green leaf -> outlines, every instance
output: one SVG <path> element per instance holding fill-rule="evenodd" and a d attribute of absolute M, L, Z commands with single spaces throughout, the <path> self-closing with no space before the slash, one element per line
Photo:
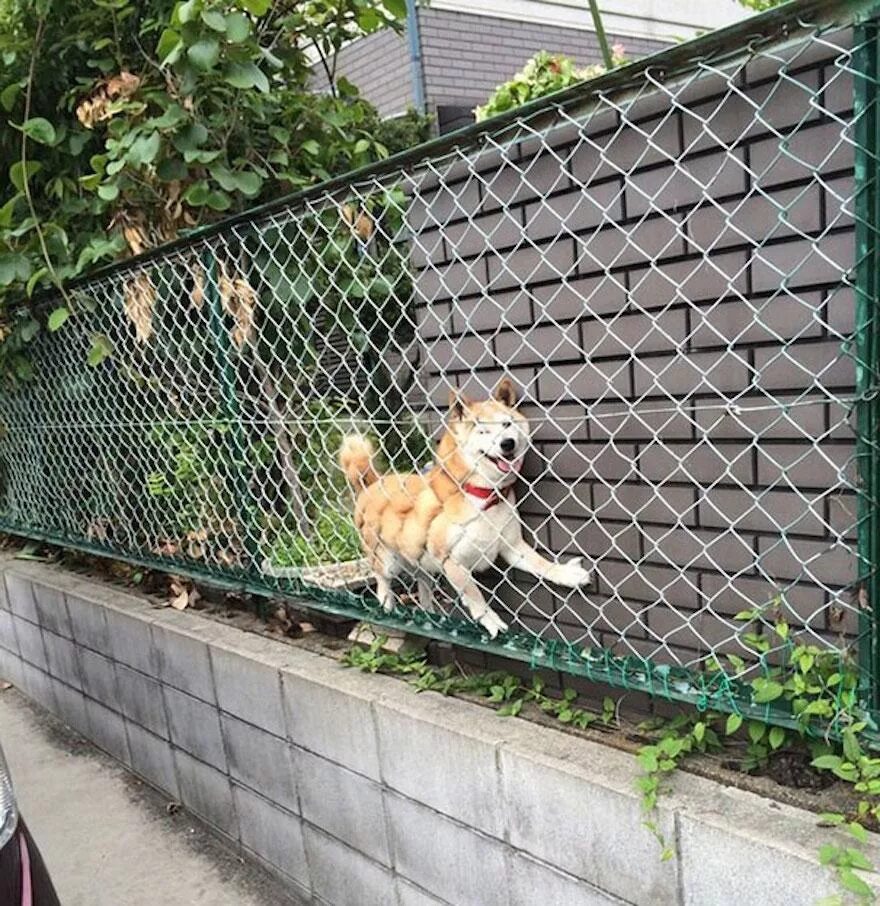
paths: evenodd
<path fill-rule="evenodd" d="M 764 724 L 758 721 L 750 721 L 747 729 L 749 737 L 752 743 L 757 744 L 764 736 L 767 728 Z"/>
<path fill-rule="evenodd" d="M 179 58 L 185 45 L 179 33 L 172 28 L 166 28 L 162 33 L 157 44 L 156 53 L 161 66 L 166 66 L 173 65 Z"/>
<path fill-rule="evenodd" d="M 177 7 L 176 14 L 178 20 L 182 25 L 195 19 L 202 4 L 202 0 L 187 0 Z"/>
<path fill-rule="evenodd" d="M 250 36 L 250 22 L 245 15 L 236 12 L 228 14 L 225 18 L 225 25 L 226 37 L 229 42 L 234 44 L 244 42 Z"/>
<path fill-rule="evenodd" d="M 226 20 L 223 14 L 216 10 L 207 10 L 203 9 L 201 13 L 201 20 L 210 28 L 219 32 L 225 32 L 226 28 Z"/>
<path fill-rule="evenodd" d="M 786 732 L 782 727 L 775 726 L 770 729 L 769 736 L 769 742 L 771 749 L 776 750 L 785 742 Z"/>
<path fill-rule="evenodd" d="M 51 332 L 57 331 L 69 318 L 69 312 L 67 308 L 62 306 L 52 311 L 47 321 L 48 330 Z"/>
<path fill-rule="evenodd" d="M 209 192 L 205 200 L 205 204 L 214 210 L 221 211 L 227 210 L 232 204 L 231 200 L 227 194 L 223 192 L 214 190 Z"/>
<path fill-rule="evenodd" d="M 112 353 L 113 349 L 112 344 L 108 338 L 102 334 L 95 334 L 92 339 L 92 344 L 87 357 L 87 364 L 92 367 L 97 367 L 103 363 Z"/>
<path fill-rule="evenodd" d="M 364 153 L 369 150 L 371 144 L 369 140 L 365 139 L 361 139 L 356 142 L 353 151 L 354 154 L 360 154 Z"/>
<path fill-rule="evenodd" d="M 41 326 L 39 322 L 32 318 L 31 318 L 23 324 L 20 331 L 21 338 L 25 342 L 29 342 L 39 333 Z"/>
<path fill-rule="evenodd" d="M 192 184 L 183 195 L 183 200 L 188 204 L 194 206 L 200 206 L 206 203 L 209 193 L 209 189 L 207 184 L 203 179 Z"/>
<path fill-rule="evenodd" d="M 220 53 L 220 46 L 218 40 L 214 38 L 205 38 L 195 43 L 187 49 L 187 57 L 197 68 L 203 71 L 210 70 L 217 63 Z"/>
<path fill-rule="evenodd" d="M 839 756 L 831 755 L 822 755 L 812 760 L 811 765 L 821 770 L 833 770 L 842 764 L 842 760 Z"/>
<path fill-rule="evenodd" d="M 173 146 L 181 153 L 194 150 L 204 144 L 208 137 L 208 131 L 206 127 L 200 123 L 190 123 L 179 130 L 175 135 L 172 141 Z"/>
<path fill-rule="evenodd" d="M 19 82 L 13 82 L 5 87 L 0 94 L 0 105 L 8 112 L 13 109 L 18 96 L 21 92 L 22 87 Z"/>
<path fill-rule="evenodd" d="M 784 689 L 780 683 L 770 680 L 766 680 L 759 685 L 756 679 L 753 684 L 754 691 L 753 700 L 757 704 L 770 702 L 775 700 L 782 696 Z"/>
<path fill-rule="evenodd" d="M 313 138 L 302 143 L 301 147 L 303 151 L 312 156 L 316 156 L 320 154 L 321 148 L 318 142 Z"/>
<path fill-rule="evenodd" d="M 850 868 L 840 868 L 838 874 L 841 884 L 845 889 L 861 897 L 866 898 L 872 897 L 873 893 L 871 888 L 865 881 L 860 878 Z"/>
<path fill-rule="evenodd" d="M 167 182 L 185 179 L 188 173 L 186 165 L 180 160 L 176 158 L 166 158 L 159 163 L 156 171 L 159 179 Z"/>
<path fill-rule="evenodd" d="M 843 814 L 837 813 L 821 813 L 819 816 L 819 826 L 838 826 L 846 822 L 846 818 Z"/>
<path fill-rule="evenodd" d="M 867 871 L 873 871 L 873 865 L 867 857 L 862 851 L 852 848 L 847 848 L 845 851 L 849 866 L 856 869 Z M 862 842 L 867 842 L 867 835 L 865 834 Z"/>
<path fill-rule="evenodd" d="M 28 259 L 23 255 L 19 253 L 9 253 L 11 254 L 0 255 L 0 286 L 6 286 L 16 281 L 26 281 L 31 273 L 31 265 Z"/>
<path fill-rule="evenodd" d="M 154 160 L 160 149 L 161 141 L 159 133 L 154 131 L 147 134 L 139 136 L 133 143 L 126 155 L 126 160 L 131 164 L 137 166 L 149 164 Z M 108 173 L 111 171 L 108 165 Z"/>
<path fill-rule="evenodd" d="M 119 194 L 119 186 L 114 183 L 109 183 L 98 186 L 97 193 L 100 198 L 106 201 L 113 201 Z"/>
<path fill-rule="evenodd" d="M 741 726 L 743 722 L 742 716 L 738 714 L 730 714 L 727 719 L 725 729 L 725 735 L 734 735 Z"/>
<path fill-rule="evenodd" d="M 28 180 L 34 175 L 41 170 L 42 166 L 38 161 L 28 160 L 24 169 L 21 161 L 17 161 L 9 167 L 9 178 L 15 188 L 19 191 L 24 191 L 25 173 Z"/>
<path fill-rule="evenodd" d="M 264 93 L 268 93 L 270 88 L 268 78 L 253 62 L 241 63 L 230 62 L 224 70 L 224 78 L 226 82 L 236 88 L 243 89 L 257 88 Z"/>
<path fill-rule="evenodd" d="M 50 145 L 54 144 L 56 140 L 56 131 L 53 125 L 47 119 L 40 117 L 35 117 L 27 120 L 21 127 L 22 131 L 30 138 L 36 142 L 43 144 Z"/>
<path fill-rule="evenodd" d="M 701 742 L 705 735 L 706 730 L 706 726 L 704 722 L 700 721 L 695 724 L 693 728 L 693 736 L 697 742 Z"/>
<path fill-rule="evenodd" d="M 843 731 L 842 737 L 844 754 L 847 760 L 854 763 L 858 762 L 861 756 L 862 752 L 855 734 L 850 727 Z"/>
<path fill-rule="evenodd" d="M 848 825 L 848 829 L 851 835 L 857 840 L 862 843 L 867 843 L 868 838 L 866 829 L 862 825 L 857 822 L 850 822 Z"/>
<path fill-rule="evenodd" d="M 392 17 L 399 20 L 405 19 L 407 15 L 407 9 L 405 0 L 383 0 L 383 6 Z"/>
<path fill-rule="evenodd" d="M 269 9 L 271 4 L 271 0 L 238 0 L 238 6 L 248 12 L 258 17 L 264 15 Z"/>

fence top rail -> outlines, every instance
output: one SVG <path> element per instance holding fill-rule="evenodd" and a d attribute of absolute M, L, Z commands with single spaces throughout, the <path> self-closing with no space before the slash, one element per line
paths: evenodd
<path fill-rule="evenodd" d="M 91 270 L 67 282 L 65 289 L 76 289 L 97 280 L 138 269 L 145 264 L 182 251 L 195 249 L 206 240 L 219 236 L 237 226 L 246 225 L 363 181 L 383 177 L 455 150 L 460 152 L 475 149 L 486 137 L 503 135 L 509 128 L 546 112 L 580 110 L 601 96 L 624 91 L 639 83 L 650 72 L 656 80 L 665 81 L 693 70 L 703 61 L 722 62 L 777 42 L 795 32 L 837 22 L 843 17 L 855 23 L 880 10 L 879 0 L 789 0 L 780 6 L 641 58 L 597 77 L 532 101 L 506 112 L 420 144 L 381 161 L 347 172 L 204 226 L 139 254 Z M 48 287 L 34 294 L 32 303 L 40 306 L 57 297 L 57 288 Z"/>

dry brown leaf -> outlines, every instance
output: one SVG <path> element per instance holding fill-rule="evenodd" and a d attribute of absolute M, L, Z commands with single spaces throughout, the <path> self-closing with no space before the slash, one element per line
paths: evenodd
<path fill-rule="evenodd" d="M 153 550 L 154 553 L 161 556 L 175 556 L 179 551 L 179 545 L 175 542 L 168 539 L 161 539 L 157 545 Z"/>
<path fill-rule="evenodd" d="M 205 294 L 205 273 L 201 266 L 197 265 L 193 270 L 193 290 L 191 296 L 192 303 L 196 309 L 201 309 L 204 302 Z"/>
<path fill-rule="evenodd" d="M 89 95 L 80 102 L 76 109 L 76 117 L 84 127 L 91 129 L 97 123 L 112 118 L 113 112 L 110 108 L 113 101 L 126 99 L 132 96 L 138 89 L 141 83 L 140 77 L 127 71 L 123 71 L 116 75 L 99 81 L 93 88 Z"/>
<path fill-rule="evenodd" d="M 153 333 L 152 318 L 156 297 L 156 291 L 148 273 L 140 272 L 131 280 L 126 283 L 124 289 L 124 311 L 135 328 L 136 340 L 140 343 L 147 343 Z"/>
<path fill-rule="evenodd" d="M 231 332 L 231 338 L 236 347 L 240 349 L 252 339 L 254 320 L 254 315 L 258 300 L 257 293 L 249 283 L 242 277 L 238 276 L 233 279 L 229 275 L 225 263 L 220 261 L 220 277 L 218 283 L 221 303 L 224 311 L 234 319 L 235 323 Z"/>
<path fill-rule="evenodd" d="M 206 542 L 208 537 L 208 531 L 203 529 L 187 532 L 186 539 L 186 551 L 188 556 L 194 559 L 201 559 L 204 555 L 204 542 Z"/>
<path fill-rule="evenodd" d="M 169 585 L 170 593 L 169 603 L 171 607 L 178 610 L 182 610 L 196 603 L 200 596 L 198 590 L 190 583 L 178 578 L 172 578 Z"/>
<path fill-rule="evenodd" d="M 374 231 L 374 222 L 367 212 L 361 212 L 354 224 L 354 231 L 364 244 L 368 242 Z"/>
<path fill-rule="evenodd" d="M 123 235 L 128 245 L 132 255 L 137 255 L 146 250 L 149 246 L 148 238 L 145 231 L 139 224 L 133 223 L 129 223 L 123 227 Z"/>
<path fill-rule="evenodd" d="M 340 216 L 343 221 L 362 242 L 366 243 L 371 238 L 375 228 L 374 221 L 367 212 L 362 210 L 358 211 L 352 204 L 344 204 L 340 210 Z"/>

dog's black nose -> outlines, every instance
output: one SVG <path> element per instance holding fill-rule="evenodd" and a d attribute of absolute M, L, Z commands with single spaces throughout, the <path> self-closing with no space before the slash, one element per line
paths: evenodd
<path fill-rule="evenodd" d="M 503 438 L 500 443 L 500 448 L 503 453 L 508 454 L 514 451 L 516 444 L 515 440 L 512 438 Z"/>

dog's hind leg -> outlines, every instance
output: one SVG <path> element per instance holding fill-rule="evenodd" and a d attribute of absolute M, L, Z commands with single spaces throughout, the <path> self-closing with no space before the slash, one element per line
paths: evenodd
<path fill-rule="evenodd" d="M 391 612 L 394 608 L 394 596 L 391 588 L 390 579 L 384 575 L 378 572 L 375 574 L 376 584 L 376 595 L 385 612 Z"/>
<path fill-rule="evenodd" d="M 445 574 L 466 605 L 472 618 L 487 630 L 491 638 L 495 638 L 499 633 L 505 631 L 508 627 L 495 612 L 488 605 L 469 571 L 459 564 L 447 559 L 443 565 L 443 569 Z"/>
<path fill-rule="evenodd" d="M 417 577 L 417 583 L 418 599 L 420 608 L 427 612 L 437 612 L 438 609 L 434 600 L 433 583 L 429 577 L 420 573 Z"/>

